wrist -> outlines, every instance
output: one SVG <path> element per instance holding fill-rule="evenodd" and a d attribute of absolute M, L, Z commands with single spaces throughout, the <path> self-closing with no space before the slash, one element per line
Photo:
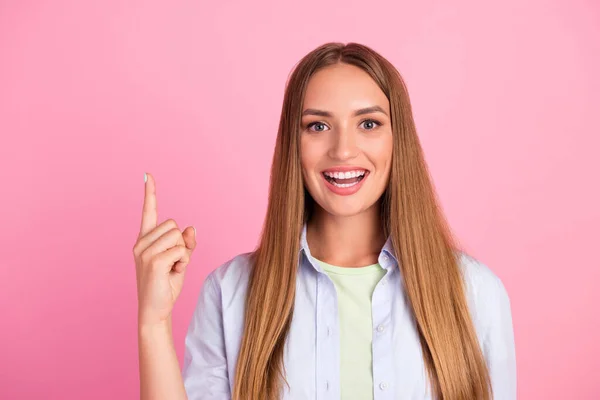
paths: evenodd
<path fill-rule="evenodd" d="M 167 333 L 170 334 L 172 331 L 172 326 L 170 318 L 162 321 L 149 323 L 150 322 L 144 322 L 138 321 L 138 335 L 151 335 Z"/>

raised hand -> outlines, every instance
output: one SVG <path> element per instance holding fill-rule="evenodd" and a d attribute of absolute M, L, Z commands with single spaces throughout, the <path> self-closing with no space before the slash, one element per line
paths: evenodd
<path fill-rule="evenodd" d="M 136 242 L 133 248 L 136 270 L 138 306 L 138 325 L 143 327 L 168 322 L 175 302 L 182 290 L 186 268 L 190 261 L 191 255 L 196 246 L 195 229 L 191 226 L 181 231 L 174 219 L 169 219 L 158 225 L 156 186 L 152 175 L 146 174 L 145 194 L 140 231 Z"/>

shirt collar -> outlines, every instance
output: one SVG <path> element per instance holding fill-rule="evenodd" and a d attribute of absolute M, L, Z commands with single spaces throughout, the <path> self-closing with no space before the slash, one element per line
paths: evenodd
<path fill-rule="evenodd" d="M 378 262 L 383 268 L 387 270 L 398 266 L 398 260 L 393 249 L 391 238 L 389 235 L 378 257 Z M 300 244 L 300 258 L 303 251 L 308 260 L 310 265 L 319 272 L 324 272 L 321 266 L 312 255 L 308 245 L 306 231 L 307 233 L 307 223 L 304 223 L 302 229 Z"/>

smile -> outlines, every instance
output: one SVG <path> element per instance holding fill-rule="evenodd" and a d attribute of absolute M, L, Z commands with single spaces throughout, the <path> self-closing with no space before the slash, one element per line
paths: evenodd
<path fill-rule="evenodd" d="M 340 195 L 350 195 L 356 193 L 360 188 L 365 179 L 369 176 L 369 171 L 361 169 L 355 169 L 357 170 L 345 171 L 326 171 L 322 173 L 326 185 L 333 193 Z"/>
<path fill-rule="evenodd" d="M 355 185 L 359 183 L 364 178 L 367 171 L 365 170 L 356 170 L 358 171 L 338 172 L 324 172 L 323 174 L 326 180 L 334 185 L 338 187 L 350 187 Z"/>

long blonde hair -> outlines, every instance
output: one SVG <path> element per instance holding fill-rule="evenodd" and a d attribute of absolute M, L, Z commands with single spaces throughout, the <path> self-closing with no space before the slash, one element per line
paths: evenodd
<path fill-rule="evenodd" d="M 355 43 L 326 43 L 307 54 L 296 66 L 287 82 L 271 170 L 268 206 L 260 242 L 252 255 L 252 264 L 247 295 L 243 337 L 236 367 L 233 400 L 275 400 L 280 398 L 285 376 L 283 357 L 284 344 L 292 321 L 302 225 L 309 219 L 314 201 L 304 187 L 301 169 L 299 140 L 301 115 L 304 95 L 310 77 L 321 68 L 338 63 L 352 64 L 366 71 L 389 99 L 393 137 L 392 165 L 389 183 L 381 199 L 382 228 L 391 238 L 400 266 L 405 291 L 416 320 L 423 355 L 433 396 L 438 400 L 491 399 L 489 375 L 470 315 L 461 273 L 456 254 L 457 246 L 440 207 L 417 135 L 408 93 L 402 77 L 392 64 L 369 47 Z"/>

